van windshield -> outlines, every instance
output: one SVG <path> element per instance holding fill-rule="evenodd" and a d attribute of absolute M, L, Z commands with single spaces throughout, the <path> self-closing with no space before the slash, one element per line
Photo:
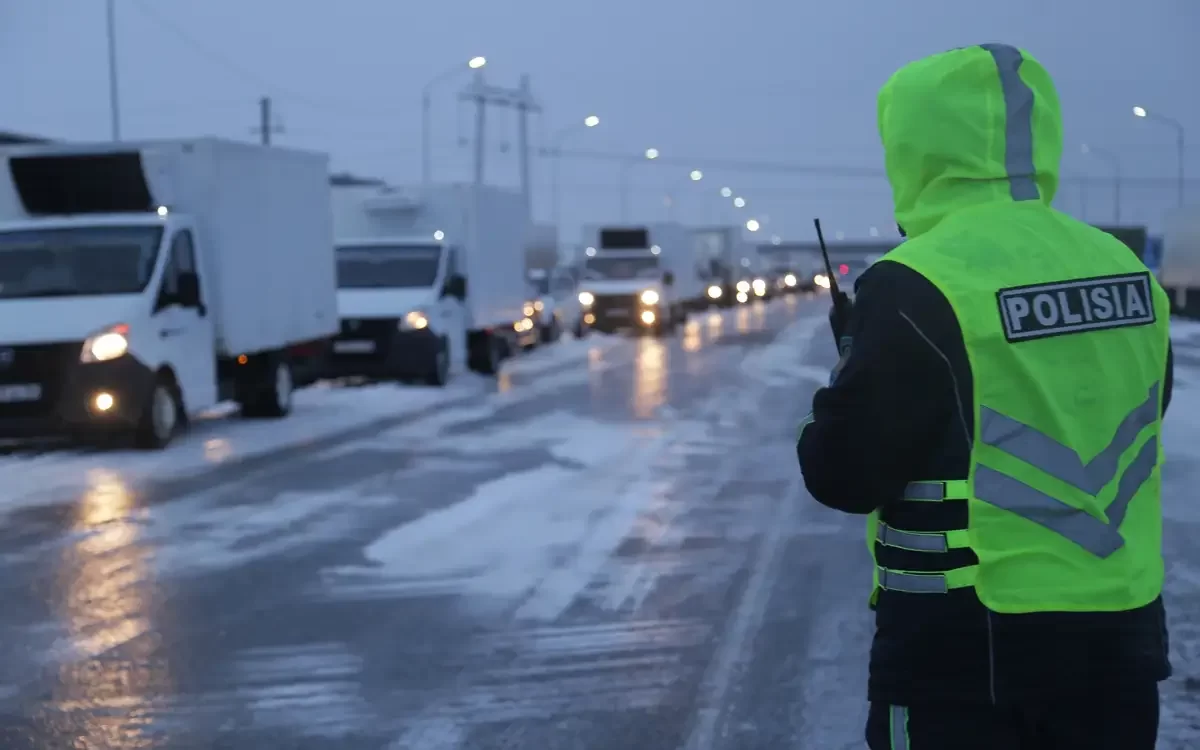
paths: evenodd
<path fill-rule="evenodd" d="M 432 287 L 437 278 L 442 249 L 439 245 L 373 245 L 369 246 L 345 246 L 338 248 L 337 255 L 338 286 L 342 289 L 414 288 Z"/>
<path fill-rule="evenodd" d="M 153 273 L 163 230 L 162 226 L 94 226 L 0 232 L 0 299 L 36 298 L 43 297 L 137 294 L 145 289 Z"/>
<path fill-rule="evenodd" d="M 617 280 L 628 280 L 644 278 L 657 278 L 660 274 L 658 257 L 653 254 L 644 256 L 606 257 L 590 257 L 586 260 L 583 277 L 587 279 L 598 280 L 602 279 Z"/>

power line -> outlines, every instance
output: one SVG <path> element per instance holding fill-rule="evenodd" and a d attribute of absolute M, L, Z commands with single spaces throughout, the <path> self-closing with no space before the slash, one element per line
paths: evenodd
<path fill-rule="evenodd" d="M 691 169 L 754 172 L 851 179 L 887 179 L 883 169 L 841 165 L 820 165 L 708 156 L 674 156 L 661 154 L 652 160 L 641 154 L 587 150 L 564 150 L 558 153 L 560 157 L 587 160 L 602 161 L 627 165 L 640 164 L 659 168 L 663 165 Z M 1178 185 L 1178 177 L 1126 177 L 1123 182 L 1157 187 Z M 1060 176 L 1060 184 L 1111 184 L 1111 178 L 1103 177 Z"/>
<path fill-rule="evenodd" d="M 358 108 L 358 104 L 328 100 L 319 100 L 297 90 L 281 86 L 248 67 L 239 63 L 215 49 L 157 11 L 141 0 L 127 0 L 149 21 L 175 36 L 190 47 L 201 56 L 233 73 L 239 77 L 249 79 L 266 89 L 317 109 L 327 110 L 331 107 Z M 389 116 L 381 112 L 375 112 L 371 116 Z"/>

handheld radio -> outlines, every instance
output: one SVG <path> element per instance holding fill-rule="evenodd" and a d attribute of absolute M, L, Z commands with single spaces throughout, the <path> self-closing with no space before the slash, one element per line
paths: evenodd
<path fill-rule="evenodd" d="M 839 288 L 831 263 L 819 219 L 814 219 L 814 223 L 830 289 L 836 319 L 840 321 L 847 320 L 852 306 L 848 295 Z M 833 332 L 835 339 L 835 345 L 840 351 L 841 345 L 839 339 L 843 332 L 834 330 Z"/>

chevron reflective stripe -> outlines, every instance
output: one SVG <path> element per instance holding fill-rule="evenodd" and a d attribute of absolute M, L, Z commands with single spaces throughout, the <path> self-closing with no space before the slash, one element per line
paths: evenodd
<path fill-rule="evenodd" d="M 1101 558 L 1108 558 L 1125 544 L 1118 530 L 1131 501 L 1143 484 L 1151 477 L 1158 461 L 1158 440 L 1155 436 L 1147 440 L 1120 479 L 1115 497 L 1106 509 L 1107 522 L 1004 474 L 981 465 L 976 468 L 975 493 L 979 500 L 1012 513 L 1056 533 Z"/>
<path fill-rule="evenodd" d="M 1108 558 L 1125 544 L 1118 530 L 1130 503 L 1142 485 L 1151 477 L 1158 460 L 1158 438 L 1154 436 L 1145 442 L 1120 479 L 1115 496 L 1104 511 L 1107 522 L 981 463 L 976 466 L 974 489 L 975 497 L 984 502 L 1010 512 L 1060 535 L 1101 558 Z M 1158 421 L 1160 383 L 1155 383 L 1149 390 L 1147 398 L 1123 419 L 1109 444 L 1086 465 L 1076 451 L 1033 428 L 985 407 L 981 408 L 981 441 L 1006 453 L 1067 484 L 1095 497 L 1117 477 L 1121 457 L 1135 445 L 1140 432 Z"/>
<path fill-rule="evenodd" d="M 1120 459 L 1133 445 L 1141 431 L 1158 420 L 1160 408 L 1159 383 L 1154 383 L 1146 399 L 1123 419 L 1109 445 L 1089 462 L 1085 464 L 1076 451 L 1033 428 L 985 406 L 980 409 L 980 437 L 984 444 L 997 448 L 1094 497 L 1115 478 Z"/>

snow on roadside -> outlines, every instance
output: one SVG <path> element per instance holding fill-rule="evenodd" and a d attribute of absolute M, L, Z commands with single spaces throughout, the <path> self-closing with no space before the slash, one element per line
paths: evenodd
<path fill-rule="evenodd" d="M 480 392 L 481 384 L 465 378 L 443 389 L 403 387 L 391 384 L 359 387 L 333 387 L 321 385 L 296 393 L 293 413 L 283 421 L 243 421 L 232 415 L 233 407 L 221 407 L 196 419 L 192 429 L 163 451 L 149 452 L 116 450 L 88 452 L 57 450 L 26 456 L 19 453 L 0 459 L 0 483 L 4 488 L 4 503 L 32 495 L 52 497 L 66 490 L 84 488 L 90 484 L 89 474 L 115 473 L 130 486 L 148 478 L 167 479 L 202 473 L 219 465 L 293 447 L 385 417 L 400 416 Z"/>
<path fill-rule="evenodd" d="M 148 478 L 167 479 L 202 473 L 222 465 L 314 442 L 330 434 L 362 426 L 381 419 L 400 417 L 450 402 L 477 397 L 482 400 L 493 387 L 492 380 L 466 373 L 457 375 L 445 388 L 385 384 L 356 386 L 321 383 L 296 393 L 293 414 L 281 421 L 244 421 L 235 416 L 236 407 L 226 404 L 198 418 L 190 431 L 162 452 L 53 450 L 42 453 L 17 453 L 0 458 L 0 483 L 5 489 L 0 506 L 32 496 L 53 497 L 70 490 L 89 487 L 89 473 L 116 473 L 130 486 Z M 575 363 L 582 364 L 627 342 L 618 337 L 590 337 L 581 341 L 565 340 L 508 362 L 504 371 L 530 376 Z M 546 384 L 536 381 L 530 387 L 539 389 Z"/>

